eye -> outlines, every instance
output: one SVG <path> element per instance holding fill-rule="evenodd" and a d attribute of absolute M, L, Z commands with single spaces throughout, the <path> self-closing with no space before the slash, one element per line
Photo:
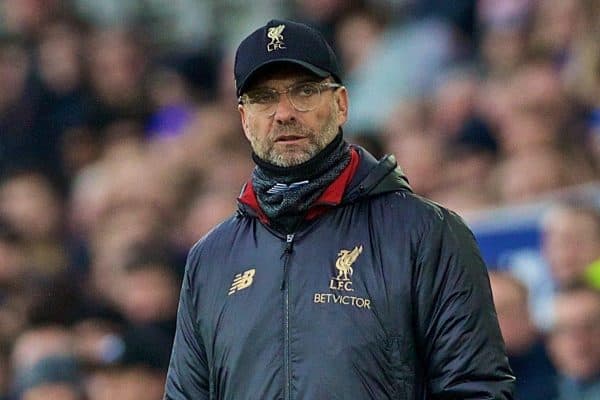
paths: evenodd
<path fill-rule="evenodd" d="M 269 104 L 277 101 L 278 94 L 276 91 L 268 90 L 261 90 L 259 91 L 249 92 L 248 95 L 249 102 L 253 104 Z"/>
<path fill-rule="evenodd" d="M 316 84 L 306 83 L 298 86 L 293 89 L 293 94 L 300 97 L 310 97 L 315 95 L 319 93 L 319 89 Z"/>

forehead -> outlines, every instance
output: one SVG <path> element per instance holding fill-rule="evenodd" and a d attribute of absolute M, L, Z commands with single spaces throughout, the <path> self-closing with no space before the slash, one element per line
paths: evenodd
<path fill-rule="evenodd" d="M 255 73 L 248 85 L 248 89 L 260 86 L 269 86 L 273 87 L 279 84 L 286 84 L 308 80 L 322 80 L 317 76 L 306 69 L 294 64 L 288 63 L 275 63 L 264 67 Z"/>
<path fill-rule="evenodd" d="M 545 220 L 544 229 L 548 234 L 554 231 L 561 232 L 565 231 L 586 232 L 600 229 L 600 220 L 593 211 L 582 209 L 559 208 L 547 216 Z"/>
<path fill-rule="evenodd" d="M 498 302 L 504 302 L 527 301 L 527 290 L 520 282 L 515 279 L 501 275 L 490 275 L 490 282 L 493 294 L 494 300 Z"/>

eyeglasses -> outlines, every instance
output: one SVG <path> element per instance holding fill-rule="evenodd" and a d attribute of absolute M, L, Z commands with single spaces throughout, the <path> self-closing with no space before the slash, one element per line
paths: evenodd
<path fill-rule="evenodd" d="M 258 88 L 247 92 L 239 97 L 238 101 L 252 111 L 263 113 L 270 113 L 274 112 L 282 94 L 286 94 L 294 109 L 301 112 L 305 112 L 313 110 L 320 105 L 321 98 L 321 94 L 324 90 L 342 88 L 340 84 L 328 82 L 301 82 L 290 86 L 286 89 L 281 91 L 271 88 Z"/>

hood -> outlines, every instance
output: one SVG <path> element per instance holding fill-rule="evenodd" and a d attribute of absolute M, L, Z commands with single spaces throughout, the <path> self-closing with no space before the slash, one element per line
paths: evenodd
<path fill-rule="evenodd" d="M 407 178 L 402 170 L 398 165 L 395 156 L 391 155 L 386 155 L 378 161 L 368 152 L 364 148 L 354 145 L 352 147 L 357 150 L 360 158 L 360 164 L 346 191 L 342 204 L 350 203 L 366 197 L 369 197 L 385 193 L 399 191 L 404 191 L 413 192 Z"/>

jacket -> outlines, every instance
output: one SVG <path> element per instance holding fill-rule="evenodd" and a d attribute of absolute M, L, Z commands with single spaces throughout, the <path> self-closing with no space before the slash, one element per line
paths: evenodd
<path fill-rule="evenodd" d="M 392 155 L 378 161 L 361 148 L 352 147 L 360 161 L 339 202 L 319 204 L 327 209 L 292 234 L 284 235 L 270 228 L 251 201 L 240 201 L 238 213 L 212 230 L 190 250 L 179 304 L 178 323 L 166 385 L 165 400 L 351 399 L 355 400 L 512 399 L 514 380 L 507 359 L 494 308 L 487 273 L 472 234 L 456 214 L 413 193 Z"/>

